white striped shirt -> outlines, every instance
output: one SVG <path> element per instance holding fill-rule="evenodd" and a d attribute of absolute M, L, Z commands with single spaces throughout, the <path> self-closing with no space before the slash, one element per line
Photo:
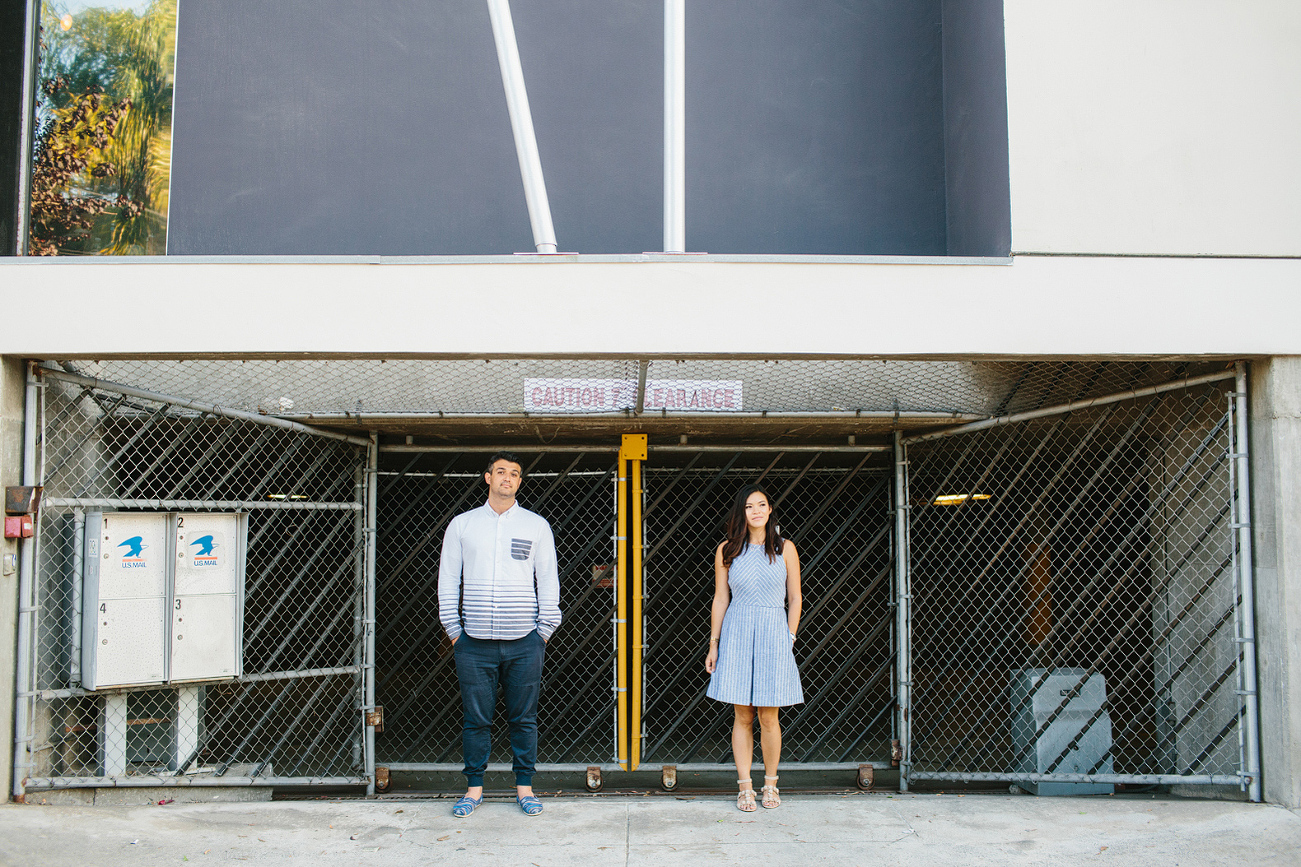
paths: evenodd
<path fill-rule="evenodd" d="M 477 639 L 508 640 L 521 639 L 535 629 L 543 639 L 549 639 L 561 621 L 557 562 L 552 531 L 546 519 L 516 504 L 500 515 L 486 502 L 482 507 L 455 516 L 445 533 L 440 564 L 438 588 L 440 620 L 450 639 L 455 640 L 464 632 Z"/>

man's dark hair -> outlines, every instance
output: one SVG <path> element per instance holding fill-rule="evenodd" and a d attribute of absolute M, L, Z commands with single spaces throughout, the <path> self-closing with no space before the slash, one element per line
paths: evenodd
<path fill-rule="evenodd" d="M 520 459 L 514 453 L 502 450 L 495 453 L 491 456 L 484 472 L 489 474 L 497 461 L 506 461 L 515 464 L 520 467 L 521 475 L 523 471 L 523 465 Z"/>

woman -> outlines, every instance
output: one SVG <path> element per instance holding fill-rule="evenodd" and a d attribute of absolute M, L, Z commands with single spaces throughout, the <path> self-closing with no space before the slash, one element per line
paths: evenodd
<path fill-rule="evenodd" d="M 715 561 L 715 592 L 711 615 L 711 644 L 704 666 L 711 675 L 708 697 L 735 705 L 732 744 L 738 775 L 738 809 L 748 812 L 756 810 L 751 774 L 753 751 L 753 724 L 757 708 L 765 773 L 761 802 L 766 809 L 781 805 L 777 784 L 781 744 L 778 708 L 804 702 L 793 649 L 801 613 L 800 563 L 794 544 L 779 537 L 768 494 L 760 485 L 749 485 L 739 491 L 726 524 L 726 539 L 717 547 Z"/>

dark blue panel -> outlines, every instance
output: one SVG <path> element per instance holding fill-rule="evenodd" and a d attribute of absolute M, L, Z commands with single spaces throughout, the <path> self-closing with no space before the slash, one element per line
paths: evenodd
<path fill-rule="evenodd" d="M 366 3 L 338 0 L 181 0 L 169 252 L 191 254 L 456 254 L 525 252 L 533 246 L 488 14 L 484 0 L 378 0 Z M 641 252 L 656 245 L 660 226 L 661 5 L 652 1 L 516 0 L 516 27 L 561 249 Z"/>
<path fill-rule="evenodd" d="M 168 251 L 195 254 L 412 254 L 507 253 L 533 248 L 487 12 L 484 0 L 380 0 L 365 4 L 335 0 L 287 0 L 273 5 L 245 0 L 181 0 Z M 719 252 L 920 254 L 945 252 L 944 169 L 938 0 L 835 2 L 824 0 L 713 0 L 688 6 L 688 241 L 691 249 Z M 512 5 L 560 249 L 587 252 L 637 252 L 660 247 L 662 139 L 662 2 L 658 0 L 516 0 Z"/>
<path fill-rule="evenodd" d="M 836 254 L 944 254 L 945 216 L 940 0 L 711 0 L 687 6 L 687 249 L 721 253 Z"/>
<path fill-rule="evenodd" d="M 345 2 L 341 0 L 182 0 L 179 13 L 169 253 L 366 254 L 501 252 L 532 249 L 486 6 L 479 0 Z M 495 182 L 512 175 L 515 184 Z"/>
<path fill-rule="evenodd" d="M 1008 256 L 1011 247 L 1010 196 L 1003 0 L 944 0 L 943 10 L 948 251 L 951 255 Z"/>
<path fill-rule="evenodd" d="M 590 253 L 619 253 L 658 250 L 662 247 L 663 0 L 513 0 L 511 5 L 560 250 Z"/>

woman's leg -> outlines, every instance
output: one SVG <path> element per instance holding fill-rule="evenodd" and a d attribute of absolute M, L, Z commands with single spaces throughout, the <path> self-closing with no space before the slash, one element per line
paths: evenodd
<path fill-rule="evenodd" d="M 734 705 L 734 723 L 732 733 L 732 744 L 738 780 L 745 780 L 750 778 L 753 758 L 753 726 L 755 715 L 754 707 L 739 705 Z"/>
<path fill-rule="evenodd" d="M 781 731 L 778 717 L 780 708 L 774 707 L 759 707 L 758 716 L 761 729 L 761 749 L 766 776 L 776 778 L 781 751 Z"/>
<path fill-rule="evenodd" d="M 774 808 L 780 805 L 781 801 L 777 788 L 778 768 L 781 750 L 781 733 L 779 721 L 779 709 L 775 707 L 759 707 L 758 713 L 761 729 L 761 742 L 765 772 L 765 779 L 762 791 L 762 803 L 765 808 Z"/>
<path fill-rule="evenodd" d="M 732 736 L 733 753 L 737 769 L 738 789 L 737 808 L 745 812 L 753 812 L 756 808 L 754 792 L 751 777 L 753 754 L 753 733 L 754 711 L 752 707 L 734 704 L 734 722 Z"/>

